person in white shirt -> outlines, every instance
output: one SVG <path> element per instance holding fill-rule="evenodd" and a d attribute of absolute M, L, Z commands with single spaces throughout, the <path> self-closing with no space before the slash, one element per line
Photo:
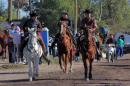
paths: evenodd
<path fill-rule="evenodd" d="M 11 24 L 11 29 L 10 27 L 9 32 L 10 38 L 8 40 L 8 44 L 9 58 L 9 62 L 12 63 L 16 63 L 16 58 L 14 54 L 14 41 L 13 37 L 14 39 L 15 28 L 16 28 L 15 24 Z"/>
<path fill-rule="evenodd" d="M 17 62 L 17 63 L 21 63 L 21 59 L 19 55 L 21 54 L 19 53 L 20 51 L 21 38 L 21 34 L 19 26 L 16 26 L 13 36 L 14 50 L 14 54 L 16 58 Z"/>

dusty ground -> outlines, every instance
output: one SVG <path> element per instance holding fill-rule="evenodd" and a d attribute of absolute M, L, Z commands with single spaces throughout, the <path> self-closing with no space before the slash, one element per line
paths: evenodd
<path fill-rule="evenodd" d="M 73 73 L 65 74 L 60 70 L 59 65 L 55 64 L 52 64 L 49 66 L 45 64 L 40 66 L 40 73 L 39 77 L 36 81 L 30 82 L 28 80 L 27 66 L 23 65 L 14 65 L 6 63 L 2 61 L 0 61 L 0 86 L 130 86 L 130 55 L 125 55 L 124 57 L 120 58 L 114 63 L 107 63 L 106 60 L 100 61 L 102 62 L 96 62 L 95 60 L 93 67 L 93 80 L 87 81 L 84 80 L 84 71 L 82 62 L 74 62 L 73 67 Z"/>

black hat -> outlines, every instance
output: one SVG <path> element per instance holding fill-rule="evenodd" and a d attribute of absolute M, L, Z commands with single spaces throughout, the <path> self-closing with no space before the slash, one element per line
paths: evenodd
<path fill-rule="evenodd" d="M 83 12 L 86 13 L 92 13 L 92 10 L 91 9 L 87 9 Z"/>
<path fill-rule="evenodd" d="M 38 16 L 38 14 L 34 11 L 32 12 L 30 12 L 30 16 L 33 17 L 34 16 Z"/>

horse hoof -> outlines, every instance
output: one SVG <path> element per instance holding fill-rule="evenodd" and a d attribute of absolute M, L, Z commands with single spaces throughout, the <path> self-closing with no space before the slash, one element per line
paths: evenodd
<path fill-rule="evenodd" d="M 72 70 L 68 71 L 71 73 L 74 71 Z"/>
<path fill-rule="evenodd" d="M 66 71 L 64 72 L 67 74 L 70 72 Z"/>
<path fill-rule="evenodd" d="M 48 65 L 52 64 L 51 63 L 50 59 L 48 62 Z"/>
<path fill-rule="evenodd" d="M 36 80 L 36 78 L 34 77 L 31 79 Z"/>
<path fill-rule="evenodd" d="M 86 82 L 87 81 L 91 80 L 89 78 L 85 78 Z"/>
<path fill-rule="evenodd" d="M 89 80 L 92 80 L 94 78 L 90 77 L 89 76 Z"/>
<path fill-rule="evenodd" d="M 29 81 L 33 81 L 33 78 L 31 77 L 30 76 Z"/>

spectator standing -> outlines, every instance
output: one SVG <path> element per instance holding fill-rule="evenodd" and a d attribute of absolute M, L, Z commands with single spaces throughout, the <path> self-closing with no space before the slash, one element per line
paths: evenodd
<path fill-rule="evenodd" d="M 16 26 L 16 28 L 14 32 L 13 38 L 14 48 L 14 57 L 16 58 L 16 62 L 19 63 L 21 63 L 20 53 L 20 49 L 21 37 L 20 27 L 18 26 Z"/>
<path fill-rule="evenodd" d="M 121 37 L 119 37 L 117 41 L 117 52 L 118 56 L 122 57 L 124 54 L 124 45 L 125 43 Z"/>
<path fill-rule="evenodd" d="M 110 34 L 109 38 L 107 39 L 106 44 L 116 44 L 116 42 L 114 38 L 113 34 Z"/>
<path fill-rule="evenodd" d="M 14 49 L 14 46 L 13 39 L 16 26 L 16 25 L 12 23 L 11 26 L 11 28 L 9 30 L 9 36 L 8 41 L 8 45 L 9 59 L 9 63 L 16 63 L 16 59 L 14 55 L 14 51 L 13 53 Z"/>

